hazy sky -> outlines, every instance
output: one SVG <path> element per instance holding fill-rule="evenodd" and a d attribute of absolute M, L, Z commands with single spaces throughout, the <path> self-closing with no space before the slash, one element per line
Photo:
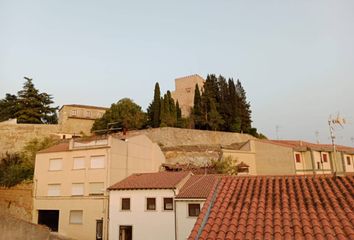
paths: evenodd
<path fill-rule="evenodd" d="M 338 112 L 346 118 L 348 122 L 344 129 L 337 128 L 337 142 L 354 146 L 354 1 L 350 0 L 244 1 L 116 1 L 22 0 L 0 0 L 0 99 L 7 93 L 15 93 L 22 88 L 23 76 L 32 77 L 37 88 L 53 95 L 56 105 L 71 104 L 84 104 L 106 106 L 124 97 L 131 98 L 145 110 L 153 96 L 154 82 L 159 81 L 162 91 L 174 90 L 174 78 L 197 73 L 204 77 L 209 73 L 221 74 L 227 77 L 240 78 L 252 107 L 253 126 L 270 138 L 276 138 L 276 126 L 279 126 L 278 137 L 282 139 L 300 139 L 314 141 L 318 130 L 320 142 L 329 142 L 328 116 Z"/>

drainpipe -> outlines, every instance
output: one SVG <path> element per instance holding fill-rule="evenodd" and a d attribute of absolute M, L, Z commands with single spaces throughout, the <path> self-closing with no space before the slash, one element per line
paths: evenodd
<path fill-rule="evenodd" d="M 176 208 L 177 206 L 175 198 L 176 197 L 176 193 L 175 189 L 173 189 L 174 195 L 174 218 L 175 234 L 175 240 L 177 240 L 177 223 Z"/>

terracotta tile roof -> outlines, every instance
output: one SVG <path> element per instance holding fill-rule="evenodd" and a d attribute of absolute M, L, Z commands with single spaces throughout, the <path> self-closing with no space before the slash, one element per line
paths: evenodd
<path fill-rule="evenodd" d="M 189 172 L 158 172 L 156 173 L 140 173 L 134 174 L 115 184 L 110 187 L 109 186 L 109 190 L 121 190 L 142 189 L 173 189 L 183 180 L 192 174 Z"/>
<path fill-rule="evenodd" d="M 198 239 L 202 240 L 211 239 L 354 239 L 354 176 L 339 177 L 323 176 L 308 177 L 304 176 L 260 177 L 221 177 L 218 184 L 208 197 L 188 239 Z"/>
<path fill-rule="evenodd" d="M 69 141 L 65 141 L 50 147 L 42 150 L 37 153 L 37 154 L 40 153 L 47 153 L 58 152 L 69 151 Z"/>
<path fill-rule="evenodd" d="M 202 199 L 206 199 L 208 196 L 217 180 L 218 176 L 219 175 L 192 175 L 188 180 L 183 186 L 180 191 L 176 198 L 185 198 Z"/>
<path fill-rule="evenodd" d="M 286 146 L 293 147 L 291 148 L 305 147 L 317 150 L 327 151 L 331 151 L 333 150 L 333 146 L 330 144 L 320 144 L 312 143 L 304 141 L 298 140 L 268 140 L 266 141 L 281 145 Z M 354 152 L 354 148 L 352 147 L 340 145 L 336 145 L 337 150 L 342 151 L 347 151 Z"/>

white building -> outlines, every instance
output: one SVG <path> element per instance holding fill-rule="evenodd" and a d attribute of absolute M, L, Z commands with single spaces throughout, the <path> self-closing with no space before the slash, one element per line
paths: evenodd
<path fill-rule="evenodd" d="M 189 235 L 199 214 L 201 208 L 214 183 L 215 178 L 209 175 L 203 176 L 193 176 L 188 172 L 162 172 L 158 173 L 154 173 L 134 174 L 110 187 L 109 202 L 109 239 L 116 240 L 130 240 L 135 239 L 154 240 L 159 239 L 163 240 L 186 239 Z"/>

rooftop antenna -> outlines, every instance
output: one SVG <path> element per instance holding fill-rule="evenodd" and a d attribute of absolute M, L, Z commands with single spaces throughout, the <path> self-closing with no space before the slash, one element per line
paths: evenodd
<path fill-rule="evenodd" d="M 335 138 L 335 127 L 339 125 L 342 128 L 344 128 L 344 124 L 346 124 L 346 120 L 344 118 L 340 117 L 340 115 L 338 112 L 336 117 L 332 117 L 332 115 L 329 116 L 328 122 L 330 133 L 330 137 L 332 142 L 333 152 L 333 160 L 337 171 L 336 151 Z M 334 174 L 336 174 L 336 171 L 334 171 Z"/>
<path fill-rule="evenodd" d="M 320 143 L 319 138 L 319 132 L 317 129 L 315 132 L 316 139 L 316 143 L 319 144 Z"/>
<path fill-rule="evenodd" d="M 279 132 L 280 126 L 278 125 L 275 126 L 276 132 L 276 139 L 279 140 Z"/>

